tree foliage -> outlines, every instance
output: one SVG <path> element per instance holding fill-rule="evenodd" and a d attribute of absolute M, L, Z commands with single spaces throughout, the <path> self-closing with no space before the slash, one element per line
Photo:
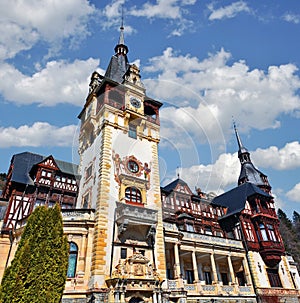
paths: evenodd
<path fill-rule="evenodd" d="M 294 211 L 293 217 L 293 221 L 290 220 L 284 212 L 280 209 L 278 209 L 278 217 L 280 221 L 280 228 L 279 228 L 285 247 L 286 251 L 293 256 L 294 260 L 297 264 L 298 269 L 300 272 L 300 217 L 298 213 Z"/>
<path fill-rule="evenodd" d="M 63 234 L 63 228 L 62 219 L 59 206 L 57 205 L 53 208 L 37 207 L 30 217 L 24 230 L 14 258 L 10 266 L 5 271 L 0 290 L 0 302 L 3 303 L 59 303 L 63 292 L 65 283 L 68 263 L 68 245 L 66 237 Z"/>

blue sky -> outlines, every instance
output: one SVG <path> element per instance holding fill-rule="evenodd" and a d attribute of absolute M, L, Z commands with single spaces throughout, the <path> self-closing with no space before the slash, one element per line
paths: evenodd
<path fill-rule="evenodd" d="M 93 71 L 104 72 L 118 40 L 122 6 L 124 11 L 125 41 L 129 48 L 128 61 L 138 64 L 149 96 L 162 101 L 160 157 L 162 185 L 179 175 L 190 185 L 192 191 L 196 186 L 207 192 L 221 193 L 236 186 L 240 168 L 237 156 L 237 146 L 232 126 L 233 116 L 243 143 L 250 152 L 253 163 L 269 177 L 277 207 L 282 208 L 290 217 L 294 210 L 300 212 L 300 146 L 299 142 L 300 110 L 300 4 L 299 0 L 247 1 L 213 1 L 181 0 L 137 1 L 33 0 L 1 0 L 0 8 L 0 172 L 6 172 L 12 155 L 24 151 L 30 151 L 68 161 L 78 161 L 76 144 L 79 124 L 77 117 L 84 103 L 88 90 L 89 77 Z"/>

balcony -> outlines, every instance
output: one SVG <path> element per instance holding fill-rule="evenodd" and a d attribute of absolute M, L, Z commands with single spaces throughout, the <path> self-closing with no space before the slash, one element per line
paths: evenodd
<path fill-rule="evenodd" d="M 222 282 L 219 282 L 211 285 L 205 284 L 205 281 L 199 281 L 192 284 L 188 284 L 182 279 L 178 279 L 174 280 L 167 280 L 168 284 L 168 289 L 174 294 L 183 290 L 189 295 L 196 296 L 196 295 L 207 296 L 224 296 L 222 297 L 231 296 L 255 296 L 254 290 L 251 285 L 247 286 L 240 286 L 235 284 L 229 285 L 223 285 Z"/>
<path fill-rule="evenodd" d="M 156 231 L 157 217 L 157 211 L 143 207 L 136 206 L 120 202 L 116 202 L 117 207 L 116 208 L 115 220 L 118 226 L 118 236 L 122 243 L 127 239 L 134 239 L 140 241 L 148 241 L 152 237 L 153 239 Z"/>
<path fill-rule="evenodd" d="M 261 241 L 260 244 L 260 252 L 262 257 L 268 266 L 272 267 L 276 265 L 281 261 L 281 257 L 284 253 L 284 247 L 282 243 L 281 242 L 265 241 Z"/>
<path fill-rule="evenodd" d="M 176 225 L 177 224 L 168 223 L 164 222 L 164 228 L 167 235 L 168 232 L 172 233 L 176 232 L 180 232 L 183 237 L 182 239 L 185 240 L 190 240 L 199 243 L 201 243 L 201 245 L 212 246 L 210 245 L 218 246 L 222 246 L 239 249 L 243 249 L 243 246 L 242 241 L 231 239 L 221 237 L 213 236 L 202 234 L 190 232 L 179 231 Z"/>

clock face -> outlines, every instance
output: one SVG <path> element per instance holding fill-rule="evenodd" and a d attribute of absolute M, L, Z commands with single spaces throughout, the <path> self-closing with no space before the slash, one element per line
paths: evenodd
<path fill-rule="evenodd" d="M 136 108 L 140 108 L 141 106 L 141 102 L 138 98 L 134 97 L 130 97 L 130 102 L 132 106 Z"/>
<path fill-rule="evenodd" d="M 133 173 L 137 173 L 139 171 L 139 167 L 138 163 L 132 160 L 129 160 L 127 164 L 127 167 L 129 171 Z"/>

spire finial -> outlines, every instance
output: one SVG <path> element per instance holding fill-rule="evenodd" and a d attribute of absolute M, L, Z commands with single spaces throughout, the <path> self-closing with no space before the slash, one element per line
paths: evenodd
<path fill-rule="evenodd" d="M 178 165 L 176 170 L 177 172 L 177 177 L 179 180 L 180 176 L 180 168 Z"/>
<path fill-rule="evenodd" d="M 121 11 L 121 27 L 120 28 L 121 30 L 124 29 L 124 13 L 123 6 L 122 4 Z"/>
<path fill-rule="evenodd" d="M 239 148 L 239 150 L 241 150 L 243 146 L 237 130 L 236 124 L 234 119 L 232 116 L 233 125 L 235 133 Z"/>
<path fill-rule="evenodd" d="M 120 32 L 119 45 L 125 45 L 124 38 L 124 17 L 123 6 L 122 4 L 121 17 L 121 21 Z"/>

